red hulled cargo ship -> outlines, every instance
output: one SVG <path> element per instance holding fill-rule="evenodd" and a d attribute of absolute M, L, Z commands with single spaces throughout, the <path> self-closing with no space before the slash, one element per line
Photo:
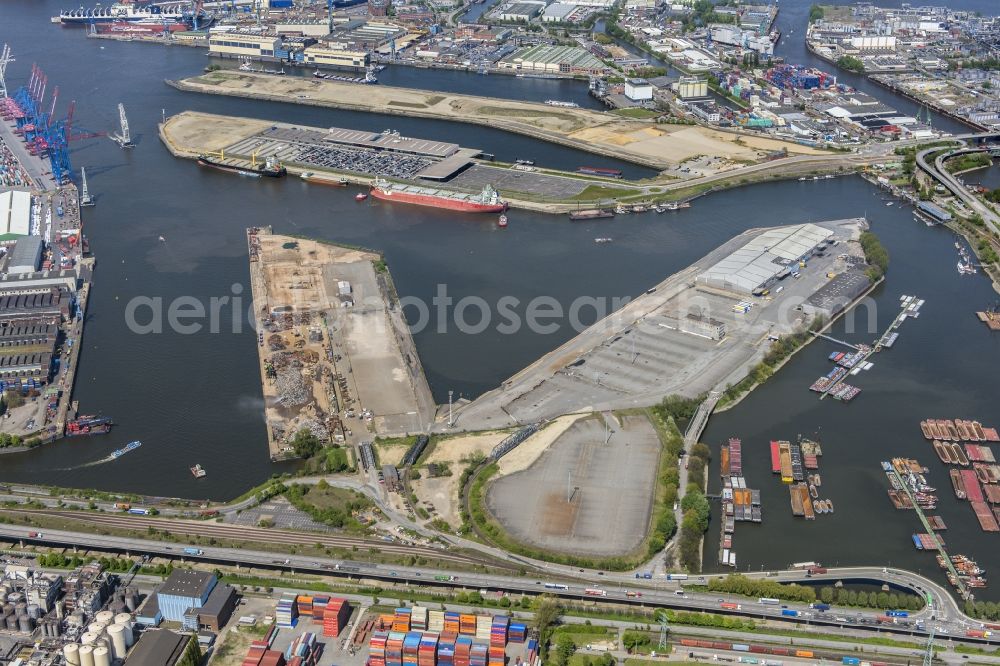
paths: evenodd
<path fill-rule="evenodd" d="M 486 185 L 478 195 L 454 192 L 405 184 L 395 184 L 377 178 L 371 189 L 371 196 L 376 199 L 399 202 L 465 212 L 482 213 L 493 213 L 505 211 L 508 204 L 500 199 L 499 193 L 490 185 Z"/>

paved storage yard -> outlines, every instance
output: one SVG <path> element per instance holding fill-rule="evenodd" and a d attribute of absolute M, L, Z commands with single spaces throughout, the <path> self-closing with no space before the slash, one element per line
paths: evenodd
<path fill-rule="evenodd" d="M 828 247 L 825 241 L 800 271 L 796 261 L 778 265 L 800 274 L 770 284 L 770 294 L 735 293 L 703 284 L 707 269 L 751 245 L 766 229 L 746 231 L 691 266 L 665 280 L 612 315 L 594 325 L 488 393 L 458 411 L 456 425 L 471 430 L 542 421 L 562 414 L 625 408 L 654 403 L 664 396 L 675 393 L 692 396 L 738 382 L 768 349 L 768 337 L 789 333 L 807 326 L 817 310 L 834 304 L 838 310 L 844 303 L 825 296 L 856 296 L 867 284 L 859 280 L 857 260 L 862 253 L 856 239 L 865 221 L 856 219 L 814 223 L 832 233 Z M 686 322 L 689 314 L 704 319 L 703 326 L 723 326 L 726 334 L 719 339 L 709 331 L 683 332 L 678 322 Z M 821 298 L 809 302 L 818 291 Z M 741 302 L 750 306 L 744 313 Z M 781 227 L 791 233 L 794 227 Z"/>
<path fill-rule="evenodd" d="M 480 190 L 489 183 L 500 192 L 514 192 L 530 194 L 553 199 L 569 199 L 578 195 L 591 185 L 628 189 L 633 187 L 627 183 L 619 183 L 611 184 L 527 171 L 483 164 L 476 164 L 451 179 L 448 184 L 457 189 Z"/>
<path fill-rule="evenodd" d="M 609 414 L 581 419 L 568 428 L 528 469 L 494 480 L 487 493 L 487 505 L 490 511 L 516 539 L 534 546 L 556 551 L 598 556 L 616 556 L 630 552 L 641 543 L 648 529 L 659 455 L 661 446 L 653 425 L 643 416 L 625 416 L 621 425 Z M 605 417 L 613 432 L 606 444 Z"/>

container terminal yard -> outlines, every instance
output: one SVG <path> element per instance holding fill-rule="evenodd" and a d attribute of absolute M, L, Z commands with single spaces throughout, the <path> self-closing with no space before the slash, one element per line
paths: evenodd
<path fill-rule="evenodd" d="M 15 452 L 68 435 L 85 434 L 87 417 L 78 420 L 72 395 L 94 262 L 82 229 L 80 193 L 74 184 L 67 143 L 87 136 L 74 133 L 68 121 L 52 118 L 57 99 L 45 99 L 45 74 L 34 67 L 29 81 L 12 96 L 0 98 L 0 325 L 0 389 L 9 396 L 19 396 L 23 405 L 10 404 L 4 419 L 3 433 L 18 438 L 0 452 Z"/>
<path fill-rule="evenodd" d="M 804 329 L 820 315 L 828 321 L 848 308 L 870 285 L 863 272 L 864 265 L 857 239 L 868 223 L 863 219 L 848 219 L 747 231 L 658 285 L 490 391 L 456 412 L 456 427 L 471 430 L 536 422 L 572 412 L 623 408 L 653 403 L 670 394 L 697 395 L 738 382 L 766 350 L 768 338 Z M 807 259 L 809 265 L 792 278 L 789 269 Z M 829 296 L 830 286 L 847 285 L 835 298 Z"/>
<path fill-rule="evenodd" d="M 305 428 L 324 442 L 354 443 L 373 434 L 387 436 L 424 431 L 434 418 L 435 407 L 387 271 L 378 254 L 314 241 L 272 234 L 270 228 L 251 228 L 247 233 L 253 297 L 270 454 L 275 459 L 292 455 L 289 439 Z"/>

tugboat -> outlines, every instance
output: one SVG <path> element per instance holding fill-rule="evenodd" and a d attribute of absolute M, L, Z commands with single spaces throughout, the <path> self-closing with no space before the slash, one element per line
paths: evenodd
<path fill-rule="evenodd" d="M 504 228 L 508 226 L 508 217 L 502 213 L 498 219 L 498 225 L 500 228 Z"/>
<path fill-rule="evenodd" d="M 206 477 L 207 473 L 199 463 L 189 469 L 195 478 L 201 478 Z"/>

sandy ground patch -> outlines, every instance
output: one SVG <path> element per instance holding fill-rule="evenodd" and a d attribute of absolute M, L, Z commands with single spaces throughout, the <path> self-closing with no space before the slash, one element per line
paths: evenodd
<path fill-rule="evenodd" d="M 524 441 L 499 461 L 499 470 L 497 478 L 527 469 L 533 463 L 541 456 L 550 445 L 554 442 L 574 423 L 587 415 L 572 414 L 559 417 L 547 426 Z"/>
<path fill-rule="evenodd" d="M 452 474 L 448 476 L 429 478 L 424 470 L 422 478 L 411 482 L 410 486 L 424 507 L 429 511 L 433 508 L 432 516 L 444 520 L 454 527 L 459 527 L 461 523 L 459 512 L 459 482 L 464 466 L 460 461 L 476 454 L 486 455 L 510 433 L 505 431 L 487 431 L 443 439 L 436 443 L 434 449 L 424 462 L 429 463 L 448 464 Z"/>
<path fill-rule="evenodd" d="M 198 152 L 219 151 L 227 146 L 266 129 L 272 123 L 246 118 L 231 118 L 206 114 L 188 112 L 169 118 L 164 129 L 176 148 L 190 152 Z"/>
<path fill-rule="evenodd" d="M 785 148 L 792 154 L 815 154 L 811 148 L 779 140 L 744 137 L 742 145 L 732 143 L 737 136 L 700 127 L 683 127 L 659 125 L 652 121 L 628 120 L 605 112 L 580 108 L 555 108 L 539 103 L 494 98 L 431 92 L 386 86 L 367 87 L 361 97 L 357 85 L 325 80 L 304 80 L 299 77 L 275 77 L 228 71 L 213 73 L 185 80 L 184 86 L 211 92 L 228 91 L 232 94 L 249 94 L 372 112 L 407 112 L 412 115 L 480 123 L 506 130 L 561 142 L 567 139 L 592 146 L 596 153 L 602 148 L 619 156 L 630 156 L 644 163 L 669 166 L 697 154 L 717 155 L 722 157 L 758 161 L 765 157 L 764 152 Z"/>

